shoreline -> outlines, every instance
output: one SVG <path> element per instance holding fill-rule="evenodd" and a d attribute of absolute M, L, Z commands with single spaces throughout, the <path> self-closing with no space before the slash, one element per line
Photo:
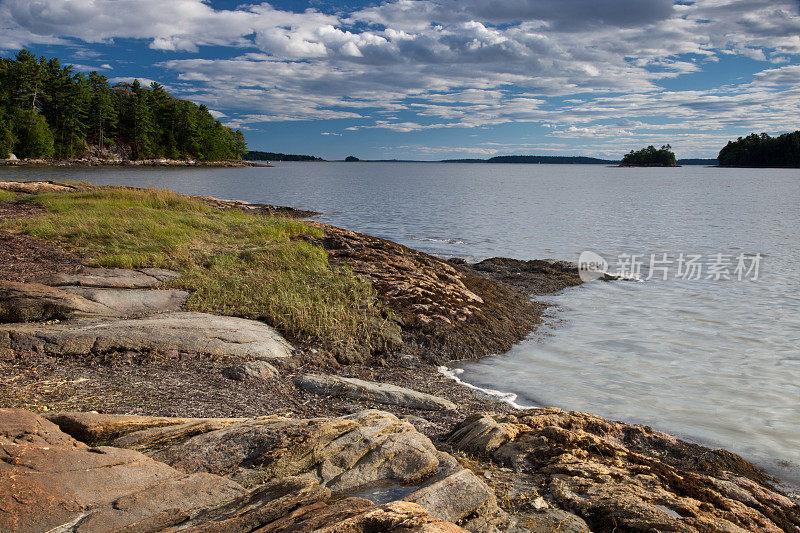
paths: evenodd
<path fill-rule="evenodd" d="M 49 167 L 58 168 L 93 168 L 132 167 L 137 168 L 141 167 L 194 168 L 234 168 L 257 167 L 273 167 L 273 165 L 257 162 L 241 160 L 217 161 L 207 162 L 188 160 L 152 159 L 142 160 L 106 160 L 93 158 L 89 159 L 64 160 L 54 159 L 25 160 L 13 159 L 0 159 L 0 167 L 43 168 Z"/>
<path fill-rule="evenodd" d="M 494 258 L 474 264 L 437 258 L 389 241 L 311 221 L 325 237 L 308 239 L 315 246 L 324 248 L 333 265 L 343 265 L 372 282 L 379 298 L 400 330 L 392 349 L 374 353 L 337 354 L 312 344 L 296 343 L 290 356 L 270 359 L 268 375 L 249 375 L 238 381 L 225 376 L 233 364 L 249 364 L 253 359 L 176 351 L 152 354 L 122 350 L 74 355 L 37 349 L 0 358 L 0 388 L 6 401 L 0 407 L 19 407 L 44 413 L 63 411 L 95 411 L 152 417 L 248 418 L 280 413 L 291 418 L 338 420 L 362 409 L 387 410 L 430 439 L 441 453 L 450 453 L 492 488 L 496 498 L 514 496 L 498 507 L 474 508 L 467 515 L 441 515 L 463 526 L 481 518 L 483 526 L 472 523 L 472 531 L 508 531 L 508 515 L 524 526 L 546 527 L 555 517 L 573 526 L 575 531 L 611 529 L 611 525 L 658 524 L 685 527 L 717 526 L 766 527 L 768 522 L 779 527 L 800 526 L 800 508 L 774 496 L 767 513 L 765 496 L 774 492 L 770 478 L 736 455 L 679 440 L 648 428 L 552 408 L 520 410 L 477 394 L 442 374 L 437 365 L 461 355 L 473 359 L 501 351 L 537 328 L 546 305 L 529 298 L 581 284 L 576 272 L 566 262 Z M 0 274 L 15 283 L 29 284 L 62 267 L 66 276 L 82 276 L 84 259 L 0 229 L 0 245 L 16 251 L 17 263 Z M 400 386 L 404 402 L 423 401 L 411 393 L 422 393 L 451 403 L 454 408 L 431 409 L 419 403 L 389 404 L 374 385 Z M 212 198 L 200 198 L 215 209 L 244 211 L 266 216 L 283 215 L 273 207 Z M 0 203 L 0 221 L 42 214 L 26 205 Z M 746 510 L 735 516 L 715 514 L 713 502 L 725 500 Z M 754 507 L 723 488 L 727 482 L 762 502 Z M 574 499 L 588 484 L 603 493 L 592 497 Z M 644 495 L 633 508 L 625 502 L 631 492 Z M 556 491 L 554 473 L 558 473 L 568 492 Z M 322 389 L 308 379 L 311 374 L 328 380 Z M 426 507 L 435 516 L 446 502 L 439 501 Z M 360 382 L 354 396 L 342 378 Z M 512 459 L 514 450 L 524 450 L 529 459 Z M 653 481 L 640 480 L 643 469 L 651 474 Z M 83 319 L 66 319 L 62 323 L 79 325 Z M 690 493 L 707 507 L 691 504 Z"/>
<path fill-rule="evenodd" d="M 483 387 L 463 380 L 460 376 L 464 370 L 460 368 L 448 366 L 439 366 L 439 372 L 459 385 L 482 395 L 504 403 L 517 412 L 550 408 L 569 410 L 568 406 L 547 404 L 522 405 L 517 403 L 518 393 Z M 782 460 L 775 457 L 761 456 L 746 459 L 771 477 L 779 488 L 795 501 L 800 502 L 800 479 L 787 479 L 781 475 L 786 474 L 786 470 L 779 467 Z M 679 431 L 669 430 L 656 423 L 654 429 L 682 440 L 709 449 L 718 449 L 727 450 L 727 446 L 721 442 L 705 439 Z M 646 426 L 651 427 L 651 423 L 646 420 L 638 421 L 618 420 L 622 417 L 610 417 L 606 419 L 636 426 Z M 457 363 L 470 361 L 453 361 Z"/>

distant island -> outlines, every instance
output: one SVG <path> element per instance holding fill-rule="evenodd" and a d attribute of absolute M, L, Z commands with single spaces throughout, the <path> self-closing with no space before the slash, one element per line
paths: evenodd
<path fill-rule="evenodd" d="M 276 161 L 303 162 L 308 161 L 321 162 L 326 160 L 319 157 L 308 155 L 289 154 L 269 152 L 259 151 L 249 151 L 244 155 L 244 159 L 251 161 Z"/>
<path fill-rule="evenodd" d="M 38 57 L 23 49 L 12 59 L 0 57 L 0 158 L 41 159 L 55 158 L 62 160 L 86 159 L 112 161 L 164 159 L 209 162 L 241 159 L 246 150 L 245 138 L 241 131 L 234 131 L 217 121 L 205 106 L 174 97 L 156 82 L 145 88 L 139 81 L 111 85 L 106 77 L 95 72 L 89 74 L 75 73 L 72 65 L 63 66 L 57 58 Z"/>
<path fill-rule="evenodd" d="M 397 163 L 484 163 L 507 164 L 591 164 L 620 165 L 621 160 L 612 160 L 581 156 L 549 156 L 527 155 L 498 156 L 487 159 L 470 158 L 460 159 L 431 160 L 393 159 L 377 159 L 363 160 L 353 156 L 349 156 L 345 159 L 336 161 L 330 161 L 316 156 L 257 151 L 248 151 L 243 158 L 248 161 L 331 162 Z M 694 165 L 717 166 L 719 161 L 715 158 L 691 158 L 678 160 L 677 165 Z"/>
<path fill-rule="evenodd" d="M 615 164 L 620 162 L 616 161 L 580 156 L 547 156 L 525 155 L 509 155 L 507 156 L 497 156 L 487 159 L 451 159 L 440 161 L 447 163 L 498 163 L 521 164 Z"/>
<path fill-rule="evenodd" d="M 724 167 L 783 168 L 800 168 L 800 130 L 775 137 L 771 137 L 765 133 L 757 134 L 753 133 L 744 138 L 740 137 L 735 141 L 729 141 L 725 147 L 721 150 L 718 157 L 719 165 Z"/>
<path fill-rule="evenodd" d="M 718 164 L 718 159 L 714 158 L 691 158 L 687 159 L 681 159 L 677 160 L 677 164 L 680 166 L 694 165 L 717 166 Z"/>
<path fill-rule="evenodd" d="M 668 144 L 658 149 L 651 145 L 638 151 L 631 151 L 623 157 L 620 166 L 637 167 L 673 167 L 678 166 L 674 152 L 672 152 L 671 146 Z"/>

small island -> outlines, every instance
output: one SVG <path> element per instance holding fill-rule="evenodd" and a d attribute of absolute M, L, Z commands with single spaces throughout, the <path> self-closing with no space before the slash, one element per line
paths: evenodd
<path fill-rule="evenodd" d="M 676 157 L 671 146 L 667 144 L 658 149 L 651 145 L 646 148 L 636 151 L 632 151 L 625 155 L 621 161 L 620 166 L 625 167 L 677 167 Z"/>

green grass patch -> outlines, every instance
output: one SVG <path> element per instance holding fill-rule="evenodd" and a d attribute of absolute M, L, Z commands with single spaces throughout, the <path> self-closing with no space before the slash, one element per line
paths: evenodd
<path fill-rule="evenodd" d="M 7 202 L 14 201 L 17 197 L 16 193 L 4 189 L 0 189 L 0 202 Z"/>
<path fill-rule="evenodd" d="M 325 251 L 303 237 L 322 237 L 320 231 L 302 222 L 286 218 L 258 215 L 237 210 L 215 209 L 196 199 L 161 190 L 99 189 L 94 191 L 64 194 L 41 194 L 25 199 L 45 207 L 46 213 L 36 217 L 5 223 L 18 231 L 87 255 L 95 266 L 129 268 L 154 266 L 178 270 L 184 275 L 172 285 L 193 292 L 187 304 L 188 309 L 263 320 L 295 341 L 318 343 L 342 354 L 380 345 L 386 323 L 381 317 L 372 284 L 356 277 L 349 269 L 330 265 Z"/>

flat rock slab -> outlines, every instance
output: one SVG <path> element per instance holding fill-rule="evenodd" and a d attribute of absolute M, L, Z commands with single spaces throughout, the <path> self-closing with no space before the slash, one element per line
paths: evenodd
<path fill-rule="evenodd" d="M 87 300 L 101 305 L 104 309 L 94 314 L 109 316 L 118 316 L 122 317 L 148 315 L 174 311 L 179 311 L 189 297 L 189 293 L 185 291 L 169 289 L 117 289 L 71 286 L 65 286 L 60 288 L 65 292 L 77 295 Z"/>
<path fill-rule="evenodd" d="M 456 405 L 450 401 L 436 396 L 389 384 L 379 383 L 352 378 L 328 375 L 307 374 L 294 377 L 294 382 L 297 387 L 316 394 L 339 396 L 359 400 L 366 400 L 378 403 L 427 410 L 451 410 L 456 409 Z"/>
<path fill-rule="evenodd" d="M 0 322 L 31 322 L 95 316 L 118 317 L 138 316 L 176 311 L 181 308 L 189 296 L 188 292 L 176 290 L 146 289 L 115 289 L 69 286 L 59 288 L 35 283 L 19 283 L 0 280 Z"/>
<path fill-rule="evenodd" d="M 49 285 L 63 286 L 68 285 L 75 286 L 126 289 L 137 289 L 152 288 L 160 283 L 164 283 L 180 277 L 180 273 L 158 268 L 148 268 L 136 270 L 121 269 L 90 268 L 86 267 L 76 274 L 61 273 L 53 275 L 48 281 Z"/>
<path fill-rule="evenodd" d="M 71 192 L 77 190 L 73 187 L 45 181 L 22 182 L 14 181 L 0 181 L 0 189 L 21 193 L 30 194 L 45 192 Z"/>
<path fill-rule="evenodd" d="M 97 355 L 118 351 L 145 353 L 181 352 L 217 356 L 229 356 L 253 359 L 265 359 L 289 357 L 294 349 L 276 330 L 260 322 L 238 318 L 191 312 L 173 312 L 150 317 L 129 319 L 98 318 L 76 319 L 54 324 L 31 324 L 27 323 L 7 324 L 0 327 L 0 349 L 19 351 L 31 351 L 56 355 Z"/>
<path fill-rule="evenodd" d="M 57 425 L 61 431 L 78 440 L 90 445 L 100 445 L 113 443 L 120 447 L 129 447 L 113 441 L 129 434 L 154 429 L 159 430 L 168 426 L 184 428 L 188 425 L 202 428 L 205 432 L 223 428 L 235 423 L 246 422 L 247 418 L 186 418 L 111 414 L 87 412 L 61 412 L 46 415 L 45 418 Z"/>
<path fill-rule="evenodd" d="M 76 316 L 88 316 L 107 313 L 106 307 L 99 303 L 90 301 L 78 295 L 69 293 L 53 287 L 36 283 L 23 283 L 4 281 L 0 281 L 0 322 L 19 322 L 40 321 L 69 318 Z"/>

